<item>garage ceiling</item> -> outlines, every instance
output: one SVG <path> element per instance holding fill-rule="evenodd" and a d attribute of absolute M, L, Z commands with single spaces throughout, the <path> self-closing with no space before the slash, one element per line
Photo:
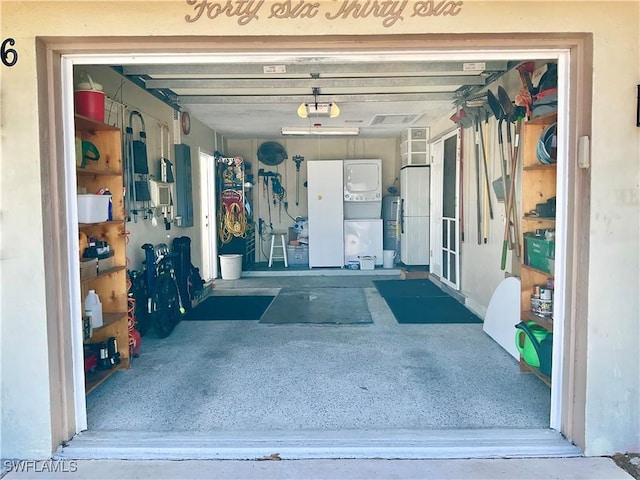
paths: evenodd
<path fill-rule="evenodd" d="M 166 102 L 190 113 L 211 128 L 230 138 L 282 138 L 281 128 L 287 126 L 301 127 L 319 124 L 331 127 L 360 127 L 360 137 L 396 137 L 406 127 L 427 125 L 451 112 L 455 104 L 479 91 L 505 73 L 516 62 L 496 61 L 417 61 L 411 60 L 350 62 L 329 57 L 296 58 L 286 62 L 267 63 L 263 62 L 165 65 L 131 65 L 118 68 L 124 75 Z M 296 114 L 299 104 L 337 103 L 341 114 L 335 118 L 312 116 L 301 118 Z"/>

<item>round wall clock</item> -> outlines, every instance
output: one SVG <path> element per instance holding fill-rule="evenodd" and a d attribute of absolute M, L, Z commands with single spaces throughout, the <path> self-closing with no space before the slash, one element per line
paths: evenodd
<path fill-rule="evenodd" d="M 191 125 L 190 120 L 190 116 L 188 112 L 182 112 L 181 115 L 181 125 L 183 134 L 187 135 L 190 133 Z"/>

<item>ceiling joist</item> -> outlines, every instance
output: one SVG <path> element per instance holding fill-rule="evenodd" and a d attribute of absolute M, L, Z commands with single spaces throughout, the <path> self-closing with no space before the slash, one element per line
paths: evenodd
<path fill-rule="evenodd" d="M 310 100 L 310 95 L 264 95 L 258 96 L 244 95 L 232 95 L 224 96 L 208 95 L 204 96 L 198 95 L 181 95 L 176 100 L 181 104 L 187 105 L 194 104 L 271 104 L 276 105 L 285 103 L 294 104 L 299 104 Z M 358 102 L 413 102 L 436 101 L 452 101 L 455 94 L 448 92 L 435 92 L 433 93 L 423 93 L 417 94 L 413 93 L 403 94 L 364 94 L 342 95 L 330 95 L 330 101 L 339 103 Z"/>
<path fill-rule="evenodd" d="M 348 63 L 293 63 L 289 61 L 285 64 L 270 63 L 235 63 L 187 64 L 177 65 L 173 64 L 137 65 L 123 66 L 124 75 L 143 75 L 154 76 L 158 75 L 177 76 L 208 75 L 220 75 L 225 77 L 253 75 L 271 75 L 276 77 L 283 74 L 299 76 L 303 78 L 308 77 L 311 72 L 326 76 L 331 75 L 361 75 L 368 72 L 375 75 L 407 75 L 412 73 L 420 75 L 438 73 L 443 75 L 462 74 L 466 75 L 483 72 L 502 72 L 508 69 L 507 61 L 463 62 L 459 61 L 443 62 L 370 62 Z M 284 72 L 280 71 L 284 66 Z"/>
<path fill-rule="evenodd" d="M 349 87 L 368 88 L 375 87 L 417 87 L 440 86 L 485 85 L 485 78 L 478 75 L 467 76 L 411 77 L 343 78 L 275 79 L 157 79 L 149 79 L 144 81 L 147 89 L 170 89 L 174 90 L 185 89 L 247 88 L 306 88 L 311 89 L 315 87 L 320 88 Z"/>

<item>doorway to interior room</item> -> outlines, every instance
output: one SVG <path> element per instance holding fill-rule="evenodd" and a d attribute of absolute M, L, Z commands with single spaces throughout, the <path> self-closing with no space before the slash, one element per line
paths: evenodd
<path fill-rule="evenodd" d="M 431 252 L 431 271 L 440 278 L 443 283 L 457 291 L 460 290 L 460 220 L 461 208 L 460 169 L 461 161 L 460 154 L 462 129 L 456 129 L 432 143 L 432 169 L 431 187 L 433 192 L 431 214 L 433 219 L 431 240 L 433 246 Z"/>

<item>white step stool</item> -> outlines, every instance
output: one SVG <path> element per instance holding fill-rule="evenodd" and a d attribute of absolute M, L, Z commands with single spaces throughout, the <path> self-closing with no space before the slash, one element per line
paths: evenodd
<path fill-rule="evenodd" d="M 278 260 L 283 259 L 285 268 L 288 268 L 287 254 L 285 237 L 288 233 L 278 232 L 271 232 L 271 242 L 270 249 L 269 262 L 268 266 L 272 267 L 273 260 Z M 274 248 L 281 251 L 281 255 L 274 255 Z M 276 242 L 276 237 L 280 236 L 280 243 L 279 246 Z"/>

